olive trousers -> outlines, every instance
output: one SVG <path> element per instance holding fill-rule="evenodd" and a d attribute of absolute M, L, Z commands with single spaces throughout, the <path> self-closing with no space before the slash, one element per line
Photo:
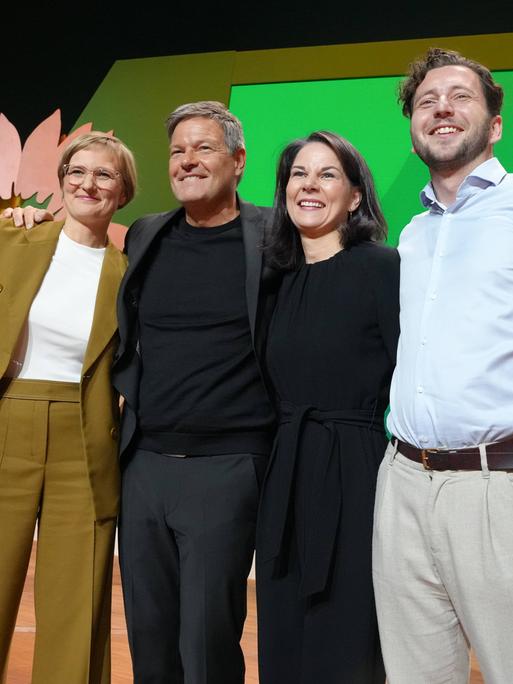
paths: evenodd
<path fill-rule="evenodd" d="M 6 682 L 8 655 L 33 543 L 34 532 L 37 524 L 37 549 L 34 592 L 35 598 L 36 632 L 32 684 L 108 684 L 110 680 L 110 621 L 111 587 L 115 518 L 96 522 L 81 430 L 79 394 L 79 384 L 30 380 L 3 381 L 0 385 L 0 683 Z"/>

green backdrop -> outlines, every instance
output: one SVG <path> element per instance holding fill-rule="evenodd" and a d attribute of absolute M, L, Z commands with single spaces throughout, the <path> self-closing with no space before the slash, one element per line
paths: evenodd
<path fill-rule="evenodd" d="M 364 156 L 371 168 L 389 227 L 389 242 L 396 244 L 400 231 L 412 216 L 423 209 L 419 202 L 419 192 L 428 180 L 426 167 L 411 150 L 408 120 L 402 116 L 396 97 L 399 76 L 374 78 L 232 86 L 229 108 L 243 121 L 248 152 L 248 165 L 240 188 L 241 196 L 257 204 L 271 205 L 273 200 L 274 176 L 278 155 L 285 144 L 293 138 L 303 136 L 314 130 L 325 129 L 335 131 L 350 140 Z M 495 73 L 495 78 L 506 90 L 503 139 L 496 147 L 496 154 L 507 169 L 513 171 L 513 71 Z"/>
<path fill-rule="evenodd" d="M 240 187 L 241 195 L 249 201 L 267 205 L 272 203 L 276 159 L 282 147 L 293 138 L 322 128 L 336 131 L 349 139 L 365 156 L 373 173 L 390 229 L 390 242 L 395 244 L 400 230 L 413 214 L 421 210 L 417 195 L 427 180 L 427 170 L 411 151 L 407 120 L 403 117 L 396 101 L 397 83 L 410 61 L 433 45 L 455 49 L 490 66 L 506 91 L 504 111 L 504 138 L 495 149 L 506 169 L 513 171 L 513 34 L 485 35 L 254 51 L 206 53 L 117 61 L 77 121 L 76 126 L 92 121 L 94 129 L 112 130 L 134 150 L 139 169 L 140 185 L 136 198 L 113 219 L 127 225 L 143 214 L 171 209 L 177 204 L 170 192 L 168 178 L 168 145 L 164 123 L 169 112 L 184 102 L 213 99 L 226 103 L 241 120 L 245 129 L 248 152 L 247 171 Z"/>

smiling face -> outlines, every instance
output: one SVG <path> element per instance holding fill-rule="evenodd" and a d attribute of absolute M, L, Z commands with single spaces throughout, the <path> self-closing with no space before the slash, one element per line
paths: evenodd
<path fill-rule="evenodd" d="M 117 175 L 114 180 L 105 187 L 99 188 L 96 184 L 92 173 L 86 173 L 79 185 L 71 183 L 68 176 L 64 175 L 62 187 L 64 207 L 68 216 L 79 223 L 91 227 L 99 224 L 107 226 L 116 210 L 125 203 L 126 199 L 121 176 Z M 75 153 L 71 158 L 69 164 L 71 166 L 80 166 L 91 170 L 101 167 L 115 174 L 118 170 L 115 156 L 102 145 L 93 145 Z"/>
<path fill-rule="evenodd" d="M 415 93 L 411 123 L 411 135 L 414 148 L 419 156 L 433 172 L 455 171 L 469 167 L 474 168 L 493 155 L 492 146 L 501 138 L 501 116 L 490 116 L 478 74 L 466 66 L 451 65 L 430 70 Z"/>
<path fill-rule="evenodd" d="M 303 237 L 318 238 L 338 230 L 347 222 L 349 212 L 357 208 L 361 200 L 360 188 L 353 187 L 348 179 L 336 154 L 329 146 L 319 142 L 313 142 L 305 145 L 297 154 L 292 164 L 286 191 L 286 206 L 290 218 Z"/>
<path fill-rule="evenodd" d="M 245 161 L 245 151 L 241 149 L 231 154 L 226 147 L 223 129 L 215 120 L 203 117 L 194 117 L 181 121 L 173 131 L 170 143 L 169 177 L 173 193 L 177 199 L 185 208 L 216 213 L 223 204 L 234 202 L 237 184 L 243 172 Z"/>

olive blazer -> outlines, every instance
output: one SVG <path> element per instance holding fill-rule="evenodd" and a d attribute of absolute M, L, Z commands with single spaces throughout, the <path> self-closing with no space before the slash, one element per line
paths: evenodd
<path fill-rule="evenodd" d="M 82 435 L 96 520 L 117 517 L 119 503 L 119 475 L 118 452 L 119 416 L 118 396 L 111 384 L 111 364 L 118 342 L 116 311 L 116 300 L 118 289 L 126 268 L 126 257 L 109 242 L 106 251 L 102 267 L 94 313 L 92 328 L 84 359 L 80 383 L 81 423 Z M 36 229 L 28 230 L 15 227 L 11 220 L 0 220 L 0 377 L 4 376 L 34 298 L 51 263 L 63 222 L 45 222 Z"/>

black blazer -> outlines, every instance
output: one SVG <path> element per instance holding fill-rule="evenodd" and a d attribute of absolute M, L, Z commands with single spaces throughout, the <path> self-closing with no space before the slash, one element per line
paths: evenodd
<path fill-rule="evenodd" d="M 138 335 L 138 306 L 140 289 L 144 272 L 144 257 L 162 229 L 179 213 L 184 212 L 182 208 L 173 211 L 150 215 L 137 220 L 129 229 L 125 243 L 125 251 L 128 255 L 129 265 L 119 291 L 117 310 L 120 339 L 120 343 L 113 367 L 113 384 L 125 400 L 122 420 L 120 454 L 125 451 L 134 435 L 137 424 L 136 420 L 138 404 L 139 379 L 141 370 Z M 246 298 L 251 335 L 258 366 L 264 382 L 268 388 L 262 361 L 267 326 L 271 316 L 280 279 L 278 272 L 265 267 L 262 249 L 265 238 L 265 231 L 271 215 L 271 209 L 257 206 L 239 200 L 246 267 Z"/>

